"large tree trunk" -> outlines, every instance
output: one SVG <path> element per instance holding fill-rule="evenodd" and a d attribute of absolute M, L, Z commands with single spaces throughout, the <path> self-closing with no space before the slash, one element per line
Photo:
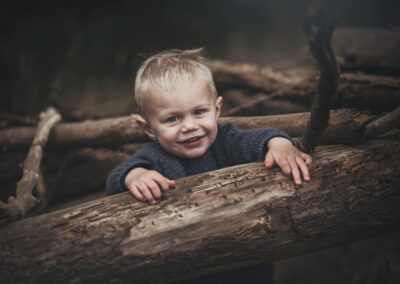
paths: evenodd
<path fill-rule="evenodd" d="M 104 119 L 94 121 L 90 120 L 81 122 L 71 123 L 61 123 L 55 127 L 50 137 L 49 143 L 49 147 L 58 148 L 109 146 L 115 146 L 123 144 L 150 141 L 138 126 L 135 119 L 135 115 L 125 117 Z M 369 114 L 355 111 L 343 109 L 331 111 L 329 124 L 321 139 L 322 143 L 358 143 L 362 137 L 363 133 L 363 126 L 373 117 Z M 288 132 L 292 137 L 301 136 L 306 126 L 311 113 L 298 113 L 294 114 L 256 117 L 223 117 L 218 120 L 222 123 L 231 122 L 236 123 L 240 128 L 245 129 L 272 127 Z M 0 148 L 4 150 L 26 149 L 31 144 L 35 130 L 35 127 L 18 127 L 0 131 Z"/>
<path fill-rule="evenodd" d="M 400 221 L 398 206 L 400 202 L 400 150 L 399 135 L 390 138 L 371 141 L 354 147 L 342 146 L 329 146 L 319 147 L 313 156 L 314 161 L 311 167 L 312 181 L 296 187 L 291 178 L 282 175 L 279 169 L 265 169 L 261 163 L 246 164 L 189 177 L 178 180 L 176 189 L 166 195 L 163 200 L 152 206 L 135 201 L 128 192 L 97 200 L 56 212 L 12 223 L 0 229 L 0 271 L 2 283 L 113 283 L 167 282 L 176 279 L 223 270 L 267 260 L 274 260 L 373 236 L 397 229 Z"/>

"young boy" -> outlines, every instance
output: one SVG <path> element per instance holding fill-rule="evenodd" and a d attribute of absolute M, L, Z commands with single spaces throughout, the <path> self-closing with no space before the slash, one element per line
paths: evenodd
<path fill-rule="evenodd" d="M 264 160 L 267 168 L 273 167 L 274 162 L 279 165 L 285 174 L 291 174 L 296 184 L 302 184 L 301 176 L 308 181 L 309 177 L 308 167 L 311 163 L 311 157 L 293 146 L 288 135 L 278 129 L 260 129 L 243 131 L 233 124 L 217 125 L 217 119 L 221 112 L 222 98 L 218 96 L 210 70 L 204 63 L 200 49 L 182 51 L 176 50 L 163 52 L 149 58 L 138 71 L 135 83 L 135 97 L 141 115 L 137 120 L 138 124 L 153 141 L 149 143 L 120 166 L 113 170 L 107 181 L 107 196 L 128 190 L 139 200 L 155 203 L 166 190 L 175 185 L 174 179 L 234 165 Z M 262 263 L 254 266 L 189 280 L 181 283 L 272 283 L 273 272 L 271 263 Z"/>
<path fill-rule="evenodd" d="M 149 143 L 120 166 L 113 170 L 107 179 L 107 196 L 129 190 L 136 199 L 153 203 L 161 197 L 162 193 L 175 185 L 174 179 L 234 165 L 264 160 L 267 168 L 273 167 L 274 161 L 285 174 L 291 174 L 296 184 L 302 184 L 301 175 L 306 181 L 310 180 L 308 167 L 311 163 L 311 157 L 293 146 L 288 135 L 277 129 L 259 129 L 243 131 L 233 124 L 218 125 L 217 121 L 222 107 L 222 97 L 218 97 L 210 69 L 205 64 L 201 53 L 202 49 L 181 51 L 177 50 L 167 51 L 148 58 L 138 71 L 135 83 L 135 97 L 141 116 L 136 120 L 139 126 L 154 141 Z"/>

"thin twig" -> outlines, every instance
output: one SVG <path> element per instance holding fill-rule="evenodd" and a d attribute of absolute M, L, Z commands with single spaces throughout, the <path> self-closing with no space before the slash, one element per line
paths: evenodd
<path fill-rule="evenodd" d="M 38 181 L 39 175 L 39 170 L 44 148 L 47 142 L 50 132 L 54 125 L 62 119 L 60 115 L 54 108 L 50 107 L 40 114 L 40 120 L 31 146 L 23 167 L 23 177 L 17 184 L 16 197 L 11 196 L 6 204 L 0 201 L 0 207 L 5 211 L 4 214 L 10 219 L 12 219 L 25 216 L 31 209 L 37 205 L 38 199 L 31 194 Z"/>
<path fill-rule="evenodd" d="M 329 116 L 329 111 L 331 102 L 336 93 L 339 75 L 339 71 L 331 45 L 332 33 L 334 29 L 334 22 L 328 12 L 328 8 L 329 0 L 314 0 L 310 6 L 304 28 L 306 33 L 311 53 L 317 59 L 319 67 L 321 71 L 317 88 L 317 92 L 312 105 L 311 112 L 311 116 L 306 129 L 300 141 L 300 148 L 306 152 L 312 152 L 318 143 L 319 137 L 322 132 L 328 124 Z"/>
<path fill-rule="evenodd" d="M 365 137 L 368 138 L 375 138 L 395 128 L 400 127 L 400 106 L 393 111 L 387 114 L 382 117 L 371 122 L 367 125 L 366 124 L 365 133 Z"/>

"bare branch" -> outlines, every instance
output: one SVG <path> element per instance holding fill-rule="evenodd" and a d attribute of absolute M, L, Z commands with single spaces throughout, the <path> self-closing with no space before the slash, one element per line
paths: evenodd
<path fill-rule="evenodd" d="M 334 27 L 334 23 L 328 12 L 328 0 L 314 0 L 311 4 L 305 24 L 305 30 L 311 52 L 318 62 L 319 67 L 321 71 L 317 89 L 317 93 L 314 99 L 311 111 L 311 117 L 300 142 L 301 150 L 308 152 L 312 152 L 314 148 L 318 143 L 319 137 L 322 132 L 328 123 L 329 117 L 329 112 L 331 101 L 335 95 L 338 83 L 338 67 L 331 45 L 332 34 Z"/>
<path fill-rule="evenodd" d="M 41 113 L 39 124 L 37 128 L 36 133 L 24 164 L 23 171 L 23 177 L 17 184 L 16 197 L 10 197 L 7 204 L 0 201 L 0 207 L 5 211 L 4 214 L 12 219 L 26 215 L 38 202 L 37 198 L 32 195 L 32 192 L 38 181 L 40 164 L 43 154 L 43 150 L 47 142 L 51 130 L 54 125 L 61 120 L 61 117 L 57 111 L 50 106 L 46 111 Z"/>

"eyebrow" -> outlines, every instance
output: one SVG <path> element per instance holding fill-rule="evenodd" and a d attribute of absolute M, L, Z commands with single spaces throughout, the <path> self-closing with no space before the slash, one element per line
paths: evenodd
<path fill-rule="evenodd" d="M 197 105 L 192 109 L 204 108 L 205 107 L 209 107 L 210 105 L 210 103 L 204 103 Z"/>

